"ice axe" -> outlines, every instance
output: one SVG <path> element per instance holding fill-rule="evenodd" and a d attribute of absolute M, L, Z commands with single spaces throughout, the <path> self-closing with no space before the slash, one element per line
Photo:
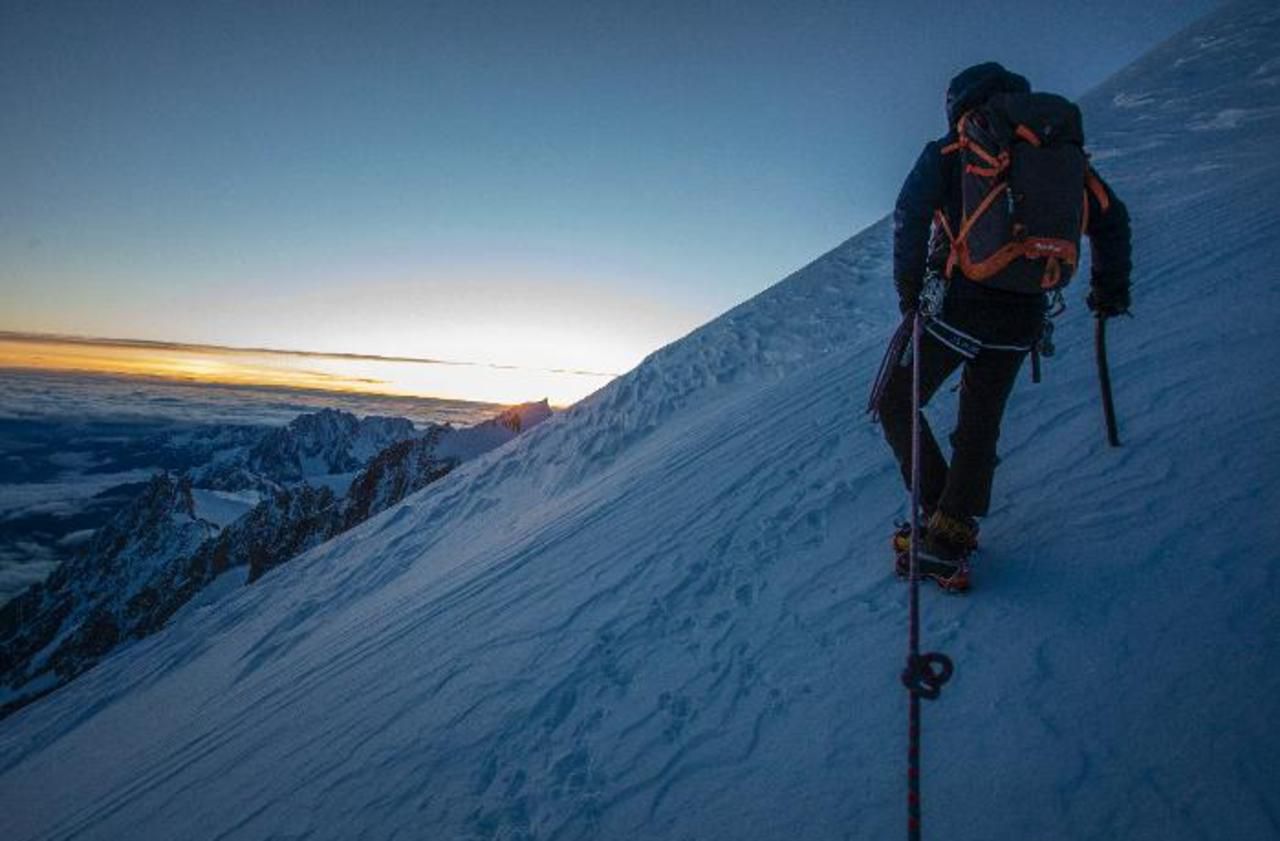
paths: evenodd
<path fill-rule="evenodd" d="M 1120 444 L 1106 352 L 1106 326 L 1107 316 L 1100 314 L 1095 314 L 1095 344 L 1096 358 L 1102 398 L 1107 437 L 1109 445 L 1118 448 Z"/>

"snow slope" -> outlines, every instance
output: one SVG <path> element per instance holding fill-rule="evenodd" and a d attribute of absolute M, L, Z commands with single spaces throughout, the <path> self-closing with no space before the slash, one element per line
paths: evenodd
<path fill-rule="evenodd" d="M 187 610 L 166 629 L 0 724 L 0 835 L 6 838 L 611 839 L 880 838 L 903 831 L 905 695 L 897 680 L 905 647 L 905 588 L 890 575 L 886 536 L 904 500 L 886 447 L 860 410 L 893 317 L 884 222 L 676 344 L 573 408 L 249 587 Z M 1279 836 L 1280 669 L 1270 651 L 1280 631 L 1280 393 L 1275 378 L 1280 172 L 1280 9 L 1271 1 L 1230 4 L 1104 84 L 1083 102 L 1099 166 L 1128 203 L 1136 221 L 1135 320 L 1114 325 L 1111 351 L 1125 448 L 1105 448 L 1081 288 L 1041 387 L 1023 383 L 1010 404 L 995 499 L 971 598 L 924 593 L 926 645 L 949 652 L 959 673 L 925 714 L 925 832 L 950 839 L 1253 839 Z"/>

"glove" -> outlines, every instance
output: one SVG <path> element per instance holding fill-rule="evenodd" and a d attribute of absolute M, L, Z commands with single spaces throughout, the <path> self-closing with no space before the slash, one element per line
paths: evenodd
<path fill-rule="evenodd" d="M 1105 318 L 1129 314 L 1130 302 L 1129 286 L 1126 284 L 1122 286 L 1110 286 L 1094 285 L 1086 299 L 1086 305 L 1095 315 Z"/>

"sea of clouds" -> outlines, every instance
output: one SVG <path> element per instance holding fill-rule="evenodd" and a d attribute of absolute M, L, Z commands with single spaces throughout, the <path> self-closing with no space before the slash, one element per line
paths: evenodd
<path fill-rule="evenodd" d="M 284 425 L 299 415 L 325 408 L 341 409 L 360 416 L 382 415 L 408 418 L 419 426 L 429 423 L 473 424 L 491 417 L 501 408 L 488 403 L 265 387 L 213 385 L 123 376 L 0 369 L 0 604 L 45 578 L 91 536 L 127 495 L 129 486 L 145 481 L 161 467 L 147 462 L 145 446 L 139 447 L 148 437 L 205 424 Z"/>

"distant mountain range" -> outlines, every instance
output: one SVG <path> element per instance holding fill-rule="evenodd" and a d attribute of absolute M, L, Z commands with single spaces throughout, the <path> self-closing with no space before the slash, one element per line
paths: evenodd
<path fill-rule="evenodd" d="M 395 442 L 414 437 L 415 431 L 412 422 L 403 418 L 369 416 L 362 419 L 343 411 L 326 409 L 318 412 L 302 415 L 283 427 L 269 428 L 249 446 L 233 448 L 217 453 L 210 462 L 192 474 L 193 483 L 204 488 L 227 491 L 255 490 L 270 492 L 291 484 L 354 473 L 379 452 Z"/>
<path fill-rule="evenodd" d="M 76 554 L 41 584 L 36 584 L 0 608 L 0 718 L 81 675 L 119 645 L 151 635 L 218 577 L 236 570 L 250 584 L 271 569 L 344 532 L 444 476 L 462 462 L 498 447 L 550 416 L 549 405 L 545 401 L 512 407 L 491 420 L 467 428 L 433 423 L 418 431 L 409 419 L 371 416 L 363 418 L 331 408 L 301 416 L 279 428 L 216 426 L 150 439 L 151 448 L 168 451 L 160 459 L 191 467 L 157 473 Z"/>

